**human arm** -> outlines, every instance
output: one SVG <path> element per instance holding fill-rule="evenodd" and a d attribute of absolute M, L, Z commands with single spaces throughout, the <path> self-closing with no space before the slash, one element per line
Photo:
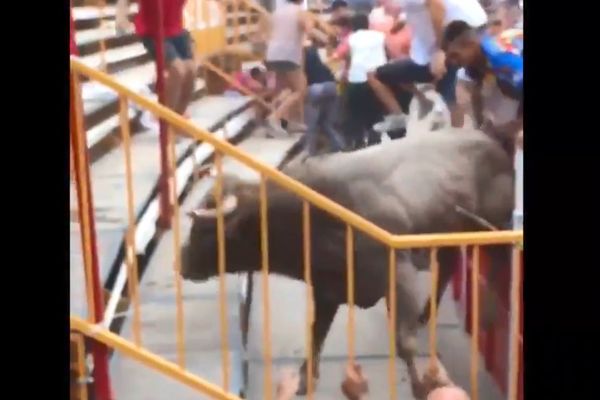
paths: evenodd
<path fill-rule="evenodd" d="M 473 82 L 471 89 L 471 106 L 472 106 L 474 122 L 476 127 L 479 128 L 481 127 L 484 121 L 483 118 L 483 105 L 482 86 L 482 82 Z"/>
<path fill-rule="evenodd" d="M 440 79 L 446 72 L 446 65 L 445 67 L 446 59 L 445 54 L 441 47 L 442 47 L 442 41 L 444 29 L 444 23 L 446 15 L 446 9 L 443 0 L 426 0 L 426 6 L 431 17 L 436 43 L 436 50 L 432 58 L 430 68 L 432 73 L 436 79 Z"/>
<path fill-rule="evenodd" d="M 300 18 L 300 23 L 303 30 L 310 38 L 322 43 L 328 43 L 329 39 L 329 36 L 318 29 L 317 29 L 315 21 L 313 16 L 310 12 L 302 10 Z"/>

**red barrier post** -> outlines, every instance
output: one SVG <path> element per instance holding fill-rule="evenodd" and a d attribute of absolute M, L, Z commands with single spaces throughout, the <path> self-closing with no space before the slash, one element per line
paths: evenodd
<path fill-rule="evenodd" d="M 172 205 L 170 201 L 169 190 L 168 129 L 166 122 L 162 119 L 159 120 L 160 130 L 160 134 L 159 138 L 160 146 L 160 160 L 161 170 L 159 182 L 159 194 L 160 214 L 158 222 L 158 226 L 163 229 L 170 229 L 171 225 L 171 221 Z M 157 27 L 155 38 L 156 70 L 157 80 L 156 89 L 159 103 L 166 106 L 165 79 L 164 80 L 165 68 L 164 44 L 163 4 L 161 0 L 155 0 L 157 13 L 155 22 Z"/>
<path fill-rule="evenodd" d="M 82 236 L 87 235 L 91 250 L 90 259 L 93 298 L 94 322 L 99 323 L 103 320 L 104 308 L 102 284 L 100 280 L 96 235 L 94 219 L 94 209 L 92 196 L 90 174 L 87 153 L 87 145 L 83 126 L 82 105 L 77 77 L 71 75 L 70 86 L 70 134 L 77 191 L 79 218 Z M 95 396 L 96 400 L 112 400 L 108 367 L 108 351 L 105 345 L 99 342 L 92 341 L 92 352 L 94 363 L 93 371 Z M 81 245 L 85 249 L 85 242 Z"/>

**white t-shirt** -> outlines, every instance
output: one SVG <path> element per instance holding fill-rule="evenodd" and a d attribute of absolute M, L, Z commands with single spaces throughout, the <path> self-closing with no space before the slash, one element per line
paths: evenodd
<path fill-rule="evenodd" d="M 387 59 L 385 47 L 385 35 L 381 32 L 370 30 L 360 30 L 351 34 L 348 39 L 351 60 L 348 72 L 348 81 L 351 83 L 363 83 L 367 81 L 367 73 L 386 63 Z"/>
<path fill-rule="evenodd" d="M 407 21 L 412 31 L 412 37 L 410 57 L 416 63 L 422 65 L 427 65 L 430 61 L 433 54 L 436 50 L 436 44 L 435 33 L 429 11 L 426 6 L 426 0 L 396 0 L 406 14 Z M 483 25 L 487 22 L 487 15 L 478 0 L 443 0 L 446 8 L 446 14 L 444 24 L 445 26 L 454 21 L 460 20 L 464 21 L 473 27 L 479 27 Z"/>

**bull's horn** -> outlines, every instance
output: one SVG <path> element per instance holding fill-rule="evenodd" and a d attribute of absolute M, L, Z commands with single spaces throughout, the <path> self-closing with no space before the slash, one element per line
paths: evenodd
<path fill-rule="evenodd" d="M 223 214 L 224 216 L 228 215 L 234 211 L 237 207 L 238 203 L 238 198 L 234 195 L 228 195 L 223 199 L 222 206 Z M 216 209 L 211 209 L 202 208 L 191 211 L 190 215 L 197 218 L 217 218 L 218 214 Z"/>

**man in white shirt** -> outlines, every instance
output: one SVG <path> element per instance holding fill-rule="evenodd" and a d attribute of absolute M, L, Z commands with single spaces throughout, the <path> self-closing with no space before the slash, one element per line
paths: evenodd
<path fill-rule="evenodd" d="M 353 32 L 348 38 L 349 52 L 348 86 L 346 88 L 346 132 L 348 136 L 348 143 L 354 148 L 364 147 L 366 136 L 372 126 L 381 117 L 381 108 L 368 83 L 367 75 L 378 67 L 387 63 L 385 44 L 385 34 L 369 29 L 369 21 L 367 15 L 360 13 L 353 16 L 351 21 Z M 373 135 L 369 135 L 370 145 L 378 141 Z"/>
<path fill-rule="evenodd" d="M 369 83 L 379 99 L 384 105 L 389 113 L 382 122 L 375 124 L 373 128 L 379 132 L 386 132 L 404 128 L 406 124 L 406 114 L 407 110 L 403 110 L 397 101 L 392 88 L 401 85 L 408 85 L 418 83 L 435 83 L 438 91 L 446 103 L 450 111 L 452 127 L 462 126 L 462 120 L 463 114 L 456 105 L 456 75 L 458 70 L 456 66 L 447 66 L 444 52 L 441 47 L 444 28 L 453 21 L 461 20 L 466 22 L 474 28 L 484 29 L 487 21 L 487 15 L 477 0 L 396 0 L 405 12 L 407 21 L 412 31 L 410 58 L 403 60 L 393 61 L 380 67 L 375 71 L 369 74 Z"/>

